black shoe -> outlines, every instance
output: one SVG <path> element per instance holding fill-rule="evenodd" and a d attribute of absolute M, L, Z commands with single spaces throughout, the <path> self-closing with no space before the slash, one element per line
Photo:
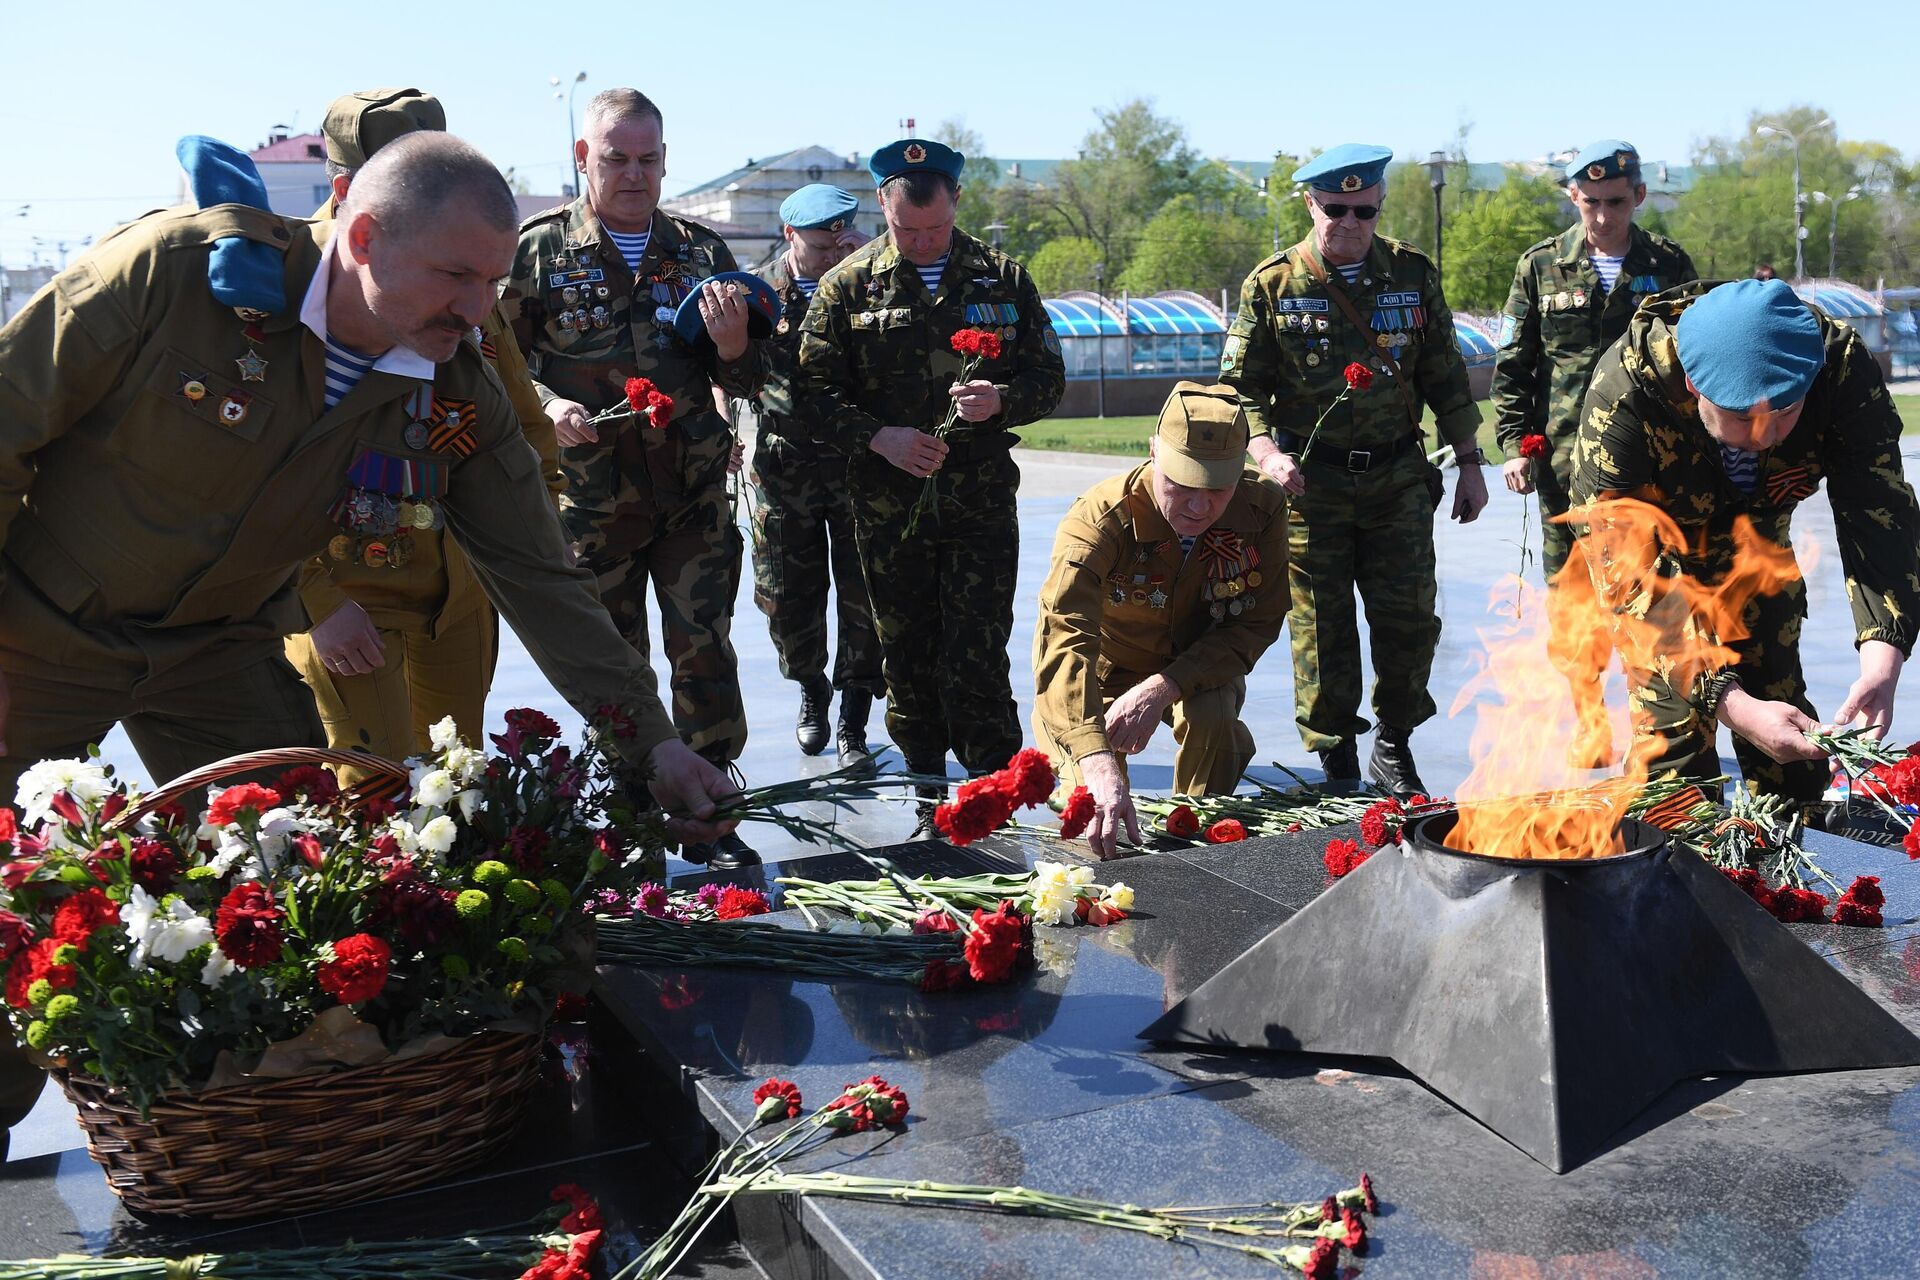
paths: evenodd
<path fill-rule="evenodd" d="M 935 817 L 936 804 L 923 802 L 916 806 L 917 820 L 915 826 L 907 838 L 907 842 L 928 841 L 944 841 L 945 837 L 938 827 Z"/>
<path fill-rule="evenodd" d="M 1361 776 L 1357 756 L 1357 748 L 1353 740 L 1348 740 L 1335 747 L 1318 752 L 1326 780 L 1331 783 L 1358 782 Z"/>
<path fill-rule="evenodd" d="M 819 755 L 829 740 L 829 710 L 833 688 L 824 676 L 801 682 L 801 701 L 796 727 L 796 739 L 803 754 L 809 756 Z"/>
<path fill-rule="evenodd" d="M 872 753 L 867 740 L 867 725 L 874 696 L 864 690 L 847 689 L 842 691 L 836 738 L 838 764 L 842 768 L 871 765 Z"/>
<path fill-rule="evenodd" d="M 730 833 L 712 842 L 690 843 L 683 846 L 682 857 L 689 862 L 706 865 L 711 870 L 728 871 L 761 864 L 762 857 L 736 834 Z"/>
<path fill-rule="evenodd" d="M 1376 741 L 1370 757 L 1368 772 L 1373 781 L 1398 799 L 1406 800 L 1417 794 L 1427 794 L 1427 789 L 1419 777 L 1406 732 L 1389 729 L 1383 726 L 1376 731 Z"/>

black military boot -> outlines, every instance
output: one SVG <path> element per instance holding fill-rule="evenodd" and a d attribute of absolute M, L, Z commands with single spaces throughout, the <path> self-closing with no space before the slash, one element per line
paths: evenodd
<path fill-rule="evenodd" d="M 833 691 L 830 682 L 823 676 L 816 676 L 801 682 L 801 702 L 796 727 L 796 738 L 803 755 L 814 756 L 821 753 L 829 739 L 829 709 Z"/>
<path fill-rule="evenodd" d="M 836 737 L 838 765 L 844 769 L 860 766 L 865 770 L 872 768 L 872 753 L 867 740 L 867 726 L 874 695 L 864 690 L 850 688 L 842 690 Z"/>
<path fill-rule="evenodd" d="M 1335 747 L 1318 752 L 1327 783 L 1358 783 L 1360 776 L 1356 744 L 1350 739 Z"/>
<path fill-rule="evenodd" d="M 946 796 L 947 788 L 943 785 L 920 785 L 915 787 L 917 822 L 907 839 L 911 841 L 944 839 L 935 821 L 935 808 Z M 906 758 L 905 763 L 909 774 L 939 776 L 945 773 L 944 755 L 937 760 Z"/>
<path fill-rule="evenodd" d="M 762 857 L 737 834 L 729 833 L 715 841 L 684 844 L 681 856 L 687 861 L 704 865 L 714 871 L 730 871 L 761 864 Z"/>
<path fill-rule="evenodd" d="M 1406 800 L 1417 794 L 1427 794 L 1426 787 L 1419 777 L 1409 741 L 1410 732 L 1381 725 L 1376 728 L 1376 741 L 1369 761 L 1368 772 L 1373 781 L 1398 799 Z"/>

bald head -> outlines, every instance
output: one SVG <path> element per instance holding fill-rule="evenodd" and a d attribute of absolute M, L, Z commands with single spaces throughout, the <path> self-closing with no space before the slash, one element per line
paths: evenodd
<path fill-rule="evenodd" d="M 492 229 L 517 234 L 519 217 L 514 196 L 498 169 L 477 149 L 451 134 L 420 131 L 401 136 L 381 147 L 355 175 L 340 216 L 343 224 L 360 214 L 371 215 L 383 230 L 397 240 L 408 240 L 439 223 L 453 204 Z"/>

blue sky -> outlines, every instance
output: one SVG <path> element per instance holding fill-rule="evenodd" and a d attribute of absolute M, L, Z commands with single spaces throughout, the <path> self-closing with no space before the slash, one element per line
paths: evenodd
<path fill-rule="evenodd" d="M 1245 159 L 1363 139 L 1423 157 L 1468 123 L 1473 159 L 1524 159 L 1607 135 L 1628 138 L 1651 160 L 1686 161 L 1696 140 L 1741 129 L 1749 112 L 1812 102 L 1830 111 L 1844 137 L 1876 139 L 1920 155 L 1920 117 L 1910 93 L 1920 54 L 1920 3 L 1866 0 L 1847 5 L 1845 29 L 1816 21 L 1817 5 L 1780 3 L 1625 5 L 1585 5 L 1416 3 L 1314 8 L 1268 2 L 965 5 L 968 21 L 926 25 L 939 4 L 618 3 L 509 6 L 491 0 L 309 6 L 310 31 L 273 26 L 287 7 L 114 0 L 86 5 L 8 6 L 6 91 L 0 99 L 0 263 L 25 265 L 35 238 L 74 241 L 175 197 L 174 140 L 199 131 L 251 146 L 278 122 L 309 131 L 337 93 L 379 85 L 418 84 L 444 99 L 452 128 L 546 193 L 561 182 L 568 123 L 547 78 L 588 72 L 580 94 L 624 83 L 642 88 L 664 107 L 672 192 L 759 157 L 810 143 L 863 152 L 898 135 L 898 121 L 961 118 L 1000 156 L 1069 156 L 1102 108 L 1142 94 L 1183 124 L 1204 154 Z"/>

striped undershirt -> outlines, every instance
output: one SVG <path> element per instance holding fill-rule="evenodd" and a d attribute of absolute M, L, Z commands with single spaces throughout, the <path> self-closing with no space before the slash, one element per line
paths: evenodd
<path fill-rule="evenodd" d="M 1182 546 L 1183 554 L 1183 558 L 1190 555 L 1194 546 L 1197 541 L 1197 535 L 1193 536 L 1180 535 L 1179 540 Z"/>
<path fill-rule="evenodd" d="M 330 410 L 340 402 L 375 364 L 379 357 L 362 355 L 341 344 L 330 336 L 324 340 L 325 354 L 324 405 Z"/>
<path fill-rule="evenodd" d="M 914 264 L 919 275 L 930 294 L 937 292 L 949 255 L 943 255 L 935 263 L 924 265 Z"/>
<path fill-rule="evenodd" d="M 1606 256 L 1592 253 L 1590 260 L 1606 292 L 1610 294 L 1621 272 L 1624 256 Z"/>
<path fill-rule="evenodd" d="M 650 229 L 637 234 L 630 234 L 614 231 L 610 228 L 605 228 L 607 235 L 613 242 L 625 261 L 630 271 L 637 271 L 640 263 L 645 256 L 650 238 Z"/>
<path fill-rule="evenodd" d="M 1731 483 L 1744 494 L 1752 494 L 1756 488 L 1759 472 L 1759 454 L 1721 444 L 1720 449 L 1722 463 Z"/>
<path fill-rule="evenodd" d="M 1350 264 L 1335 264 L 1336 268 L 1344 278 L 1346 282 L 1350 285 L 1357 281 L 1365 264 L 1364 260 Z"/>
<path fill-rule="evenodd" d="M 792 282 L 802 293 L 804 297 L 811 300 L 818 286 L 818 279 L 794 276 L 790 278 Z"/>

